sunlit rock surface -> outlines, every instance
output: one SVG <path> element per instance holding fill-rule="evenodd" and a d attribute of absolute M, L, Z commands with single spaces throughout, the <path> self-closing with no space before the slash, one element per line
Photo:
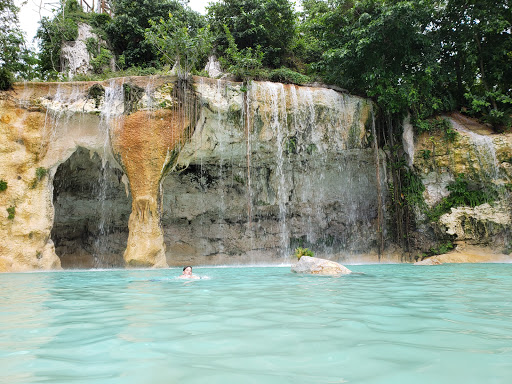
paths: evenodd
<path fill-rule="evenodd" d="M 302 256 L 298 262 L 291 267 L 291 271 L 297 273 L 305 274 L 322 275 L 341 275 L 350 274 L 351 272 L 348 268 L 336 262 L 319 258 L 306 256 Z"/>

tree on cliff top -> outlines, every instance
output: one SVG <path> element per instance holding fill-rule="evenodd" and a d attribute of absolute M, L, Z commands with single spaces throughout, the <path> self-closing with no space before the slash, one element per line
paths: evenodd
<path fill-rule="evenodd" d="M 24 39 L 18 25 L 18 14 L 19 10 L 15 5 L 13 0 L 0 0 L 0 29 L 3 33 L 0 33 L 0 90 L 5 90 L 10 88 L 14 80 L 13 72 L 16 72 L 18 62 L 24 43 Z"/>
<path fill-rule="evenodd" d="M 461 108 L 497 126 L 506 124 L 505 120 L 510 116 L 512 103 L 510 86 L 512 58 L 512 11 L 507 0 L 417 0 L 333 0 L 326 2 L 318 0 L 307 0 L 303 22 L 307 27 L 304 31 L 308 40 L 316 43 L 318 52 L 324 52 L 313 65 L 326 81 L 373 99 L 388 114 L 404 114 L 411 111 L 415 118 L 421 119 L 442 111 Z"/>
<path fill-rule="evenodd" d="M 210 3 L 208 9 L 208 17 L 212 30 L 216 36 L 215 43 L 220 54 L 230 47 L 224 28 L 225 24 L 232 34 L 237 47 L 241 50 L 248 48 L 255 50 L 259 44 L 264 55 L 264 65 L 273 68 L 283 65 L 291 43 L 296 32 L 295 27 L 296 19 L 292 3 L 288 0 L 221 0 L 215 3 Z"/>
<path fill-rule="evenodd" d="M 203 16 L 192 10 L 182 2 L 175 0 L 141 0 L 137 1 L 129 0 L 113 0 L 113 10 L 115 16 L 110 24 L 106 28 L 110 42 L 117 56 L 123 56 L 126 67 L 135 66 L 145 67 L 154 66 L 159 66 L 158 57 L 158 51 L 151 41 L 145 39 L 145 30 L 151 27 L 151 23 L 159 23 L 160 19 L 167 19 L 169 14 L 172 14 L 174 19 L 192 29 L 204 28 L 206 24 Z"/>
<path fill-rule="evenodd" d="M 157 22 L 150 20 L 151 28 L 146 29 L 145 36 L 147 41 L 158 49 L 164 62 L 175 67 L 179 78 L 186 80 L 192 70 L 196 69 L 196 65 L 208 54 L 211 48 L 212 36 L 208 26 L 204 28 L 194 29 L 186 24 L 183 20 L 179 20 L 170 13 L 167 19 L 161 19 Z"/>

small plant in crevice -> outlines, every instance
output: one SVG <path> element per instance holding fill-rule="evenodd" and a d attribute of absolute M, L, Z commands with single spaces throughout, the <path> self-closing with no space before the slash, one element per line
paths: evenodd
<path fill-rule="evenodd" d="M 42 178 L 43 178 L 47 175 L 48 171 L 46 168 L 42 167 L 38 167 L 36 170 L 36 177 L 38 181 L 42 180 Z"/>
<path fill-rule="evenodd" d="M 245 185 L 245 181 L 244 178 L 238 175 L 234 175 L 233 177 L 236 182 L 242 185 Z"/>
<path fill-rule="evenodd" d="M 11 206 L 7 208 L 6 209 L 8 214 L 8 218 L 9 220 L 13 220 L 15 217 L 15 206 Z"/>
<path fill-rule="evenodd" d="M 297 146 L 297 138 L 295 137 L 290 137 L 286 143 L 285 145 L 285 149 L 288 155 L 289 154 L 296 154 L 298 149 Z"/>
<path fill-rule="evenodd" d="M 420 154 L 423 159 L 426 160 L 430 159 L 432 155 L 432 151 L 430 150 L 420 150 Z"/>
<path fill-rule="evenodd" d="M 449 142 L 452 143 L 458 138 L 459 134 L 456 130 L 450 127 L 444 131 L 444 139 Z"/>
<path fill-rule="evenodd" d="M 6 181 L 2 179 L 0 179 L 0 192 L 2 192 L 6 190 L 8 185 Z"/>
<path fill-rule="evenodd" d="M 308 256 L 313 257 L 315 253 L 308 248 L 297 247 L 294 252 L 294 255 L 299 261 L 302 256 Z"/>
<path fill-rule="evenodd" d="M 32 189 L 34 189 L 41 180 L 47 175 L 48 171 L 46 168 L 42 167 L 38 167 L 35 172 L 36 177 L 32 183 L 31 186 Z"/>
<path fill-rule="evenodd" d="M 308 155 L 312 155 L 316 150 L 317 152 L 317 148 L 316 144 L 312 143 L 310 144 L 306 147 L 306 151 Z"/>

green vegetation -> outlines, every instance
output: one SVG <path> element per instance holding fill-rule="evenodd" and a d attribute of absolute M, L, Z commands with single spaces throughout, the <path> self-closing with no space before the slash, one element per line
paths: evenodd
<path fill-rule="evenodd" d="M 459 174 L 456 178 L 454 182 L 450 183 L 447 188 L 450 193 L 447 197 L 444 198 L 430 210 L 426 213 L 430 221 L 436 221 L 444 214 L 450 212 L 451 208 L 463 206 L 475 207 L 485 203 L 491 203 L 498 198 L 498 191 L 494 185 L 481 185 L 473 182 L 473 183 L 466 179 L 464 174 Z"/>
<path fill-rule="evenodd" d="M 428 251 L 428 252 L 422 254 L 416 257 L 416 259 L 420 259 L 422 260 L 426 258 L 427 257 L 435 256 L 436 255 L 445 254 L 454 249 L 454 244 L 450 241 L 440 242 L 437 246 L 431 247 Z"/>
<path fill-rule="evenodd" d="M 0 180 L 0 192 L 2 192 L 6 190 L 8 185 L 8 184 L 5 180 L 1 179 Z"/>
<path fill-rule="evenodd" d="M 76 0 L 69 0 L 62 3 L 60 8 L 56 10 L 53 17 L 43 17 L 40 22 L 41 26 L 38 30 L 36 37 L 40 39 L 40 49 L 41 71 L 45 73 L 47 77 L 61 71 L 61 64 L 60 57 L 62 44 L 67 41 L 74 41 L 78 36 L 78 22 L 85 22 L 88 18 L 87 14 L 84 12 Z"/>
<path fill-rule="evenodd" d="M 145 31 L 151 27 L 151 22 L 156 23 L 172 14 L 173 18 L 193 30 L 207 26 L 204 17 L 182 5 L 182 2 L 173 0 L 142 0 L 138 1 L 128 0 L 112 0 L 114 17 L 111 22 L 107 24 L 106 29 L 108 39 L 117 58 L 121 69 L 132 67 L 159 67 L 158 50 L 149 40 L 145 39 Z"/>
<path fill-rule="evenodd" d="M 294 252 L 294 256 L 298 258 L 299 261 L 302 256 L 308 256 L 313 257 L 315 253 L 308 248 L 297 247 Z"/>
<path fill-rule="evenodd" d="M 7 208 L 6 209 L 8 213 L 8 218 L 9 220 L 13 220 L 15 217 L 15 206 L 11 206 Z"/>
<path fill-rule="evenodd" d="M 447 190 L 451 193 L 430 209 L 426 204 L 423 198 L 423 193 L 425 189 L 420 177 L 415 173 L 411 172 L 404 173 L 404 182 L 402 190 L 404 194 L 404 199 L 406 203 L 411 209 L 418 208 L 425 214 L 430 222 L 438 221 L 443 214 L 450 212 L 451 208 L 461 207 L 462 206 L 475 207 L 482 204 L 494 202 L 498 197 L 499 192 L 496 186 L 486 183 L 480 183 L 468 180 L 464 174 L 459 174 L 454 181 L 447 186 Z"/>
<path fill-rule="evenodd" d="M 36 170 L 36 177 L 38 181 L 40 181 L 47 175 L 48 171 L 47 169 L 42 167 L 38 167 Z"/>
<path fill-rule="evenodd" d="M 31 185 L 31 188 L 34 189 L 43 178 L 48 174 L 48 170 L 46 168 L 42 167 L 38 167 L 35 172 L 35 178 Z"/>
<path fill-rule="evenodd" d="M 19 9 L 16 5 L 14 0 L 0 0 L 0 91 L 10 89 L 16 78 L 23 79 L 31 79 L 35 76 L 37 72 L 36 68 L 38 63 L 38 59 L 33 51 L 26 47 L 24 37 L 19 25 L 18 15 Z"/>
<path fill-rule="evenodd" d="M 260 45 L 256 46 L 254 50 L 251 46 L 240 50 L 235 42 L 235 39 L 226 25 L 224 25 L 224 30 L 226 38 L 228 42 L 228 47 L 225 52 L 226 56 L 220 58 L 220 61 L 227 70 L 238 78 L 246 82 L 252 78 L 256 78 L 261 77 L 264 53 L 261 50 Z"/>
<path fill-rule="evenodd" d="M 278 68 L 286 63 L 293 39 L 296 33 L 296 17 L 293 10 L 292 2 L 288 0 L 223 0 L 209 4 L 207 18 L 216 37 L 215 42 L 215 50 L 220 56 L 233 55 L 227 51 L 235 44 L 241 52 L 247 53 L 252 51 L 257 57 L 261 57 L 263 65 L 270 68 Z M 231 36 L 234 42 L 230 42 Z"/>
<path fill-rule="evenodd" d="M 179 78 L 183 79 L 187 79 L 189 75 L 196 67 L 199 62 L 204 61 L 207 55 L 211 50 L 211 46 L 213 38 L 208 27 L 195 29 L 187 25 L 184 21 L 174 17 L 169 12 L 169 17 L 165 20 L 161 18 L 158 23 L 150 19 L 149 21 L 151 28 L 146 29 L 145 34 L 146 40 L 151 44 L 157 48 L 162 57 L 163 62 L 175 67 Z"/>
<path fill-rule="evenodd" d="M 310 82 L 311 78 L 308 76 L 297 72 L 285 67 L 282 67 L 277 69 L 272 70 L 269 75 L 269 79 L 276 82 L 287 83 L 295 84 L 300 85 Z"/>
<path fill-rule="evenodd" d="M 4 91 L 10 89 L 15 81 L 14 76 L 7 68 L 1 66 L 0 71 L 0 90 Z"/>

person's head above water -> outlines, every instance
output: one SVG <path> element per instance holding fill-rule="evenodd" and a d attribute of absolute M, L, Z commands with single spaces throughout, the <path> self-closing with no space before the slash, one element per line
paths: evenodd
<path fill-rule="evenodd" d="M 185 266 L 183 269 L 183 275 L 192 275 L 192 267 L 190 266 Z"/>

